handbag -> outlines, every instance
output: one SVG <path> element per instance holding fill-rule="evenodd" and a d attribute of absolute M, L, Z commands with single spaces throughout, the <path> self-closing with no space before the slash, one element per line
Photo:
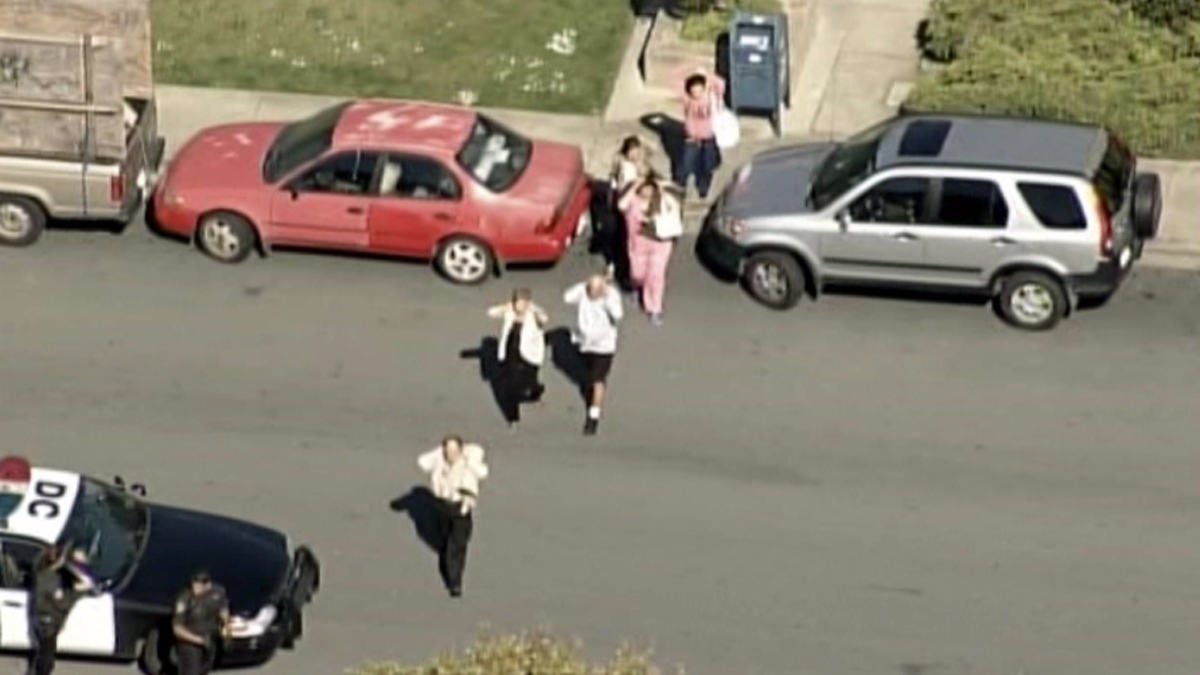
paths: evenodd
<path fill-rule="evenodd" d="M 721 149 L 729 149 L 737 146 L 740 141 L 740 125 L 736 115 L 724 105 L 716 93 L 710 95 L 713 121 L 713 130 L 717 146 Z"/>
<path fill-rule="evenodd" d="M 659 212 L 653 219 L 655 237 L 661 240 L 669 240 L 682 236 L 684 228 L 681 212 L 675 200 L 668 196 L 663 195 Z"/>

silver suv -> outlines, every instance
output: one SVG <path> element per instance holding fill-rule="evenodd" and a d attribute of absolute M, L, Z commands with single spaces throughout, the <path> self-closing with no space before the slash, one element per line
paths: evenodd
<path fill-rule="evenodd" d="M 1161 214 L 1161 186 L 1156 174 L 1136 174 L 1136 158 L 1116 136 L 1099 127 L 1027 119 L 960 116 L 914 116 L 891 119 L 838 144 L 807 144 L 763 152 L 741 168 L 707 217 L 698 242 L 699 253 L 717 270 L 737 276 L 756 300 L 773 309 L 790 309 L 807 293 L 815 298 L 828 285 L 894 286 L 976 293 L 992 298 L 999 314 L 1011 325 L 1028 330 L 1050 330 L 1082 300 L 1102 301 L 1115 292 L 1142 251 L 1144 241 L 1155 236 Z"/>

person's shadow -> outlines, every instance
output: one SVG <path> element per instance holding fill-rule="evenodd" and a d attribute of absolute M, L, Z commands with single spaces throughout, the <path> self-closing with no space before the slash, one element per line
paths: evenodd
<path fill-rule="evenodd" d="M 480 378 L 489 384 L 497 408 L 504 414 L 504 394 L 498 350 L 499 342 L 497 338 L 492 336 L 482 338 L 479 346 L 462 350 L 459 354 L 460 358 L 464 360 L 474 359 L 478 361 Z"/>
<path fill-rule="evenodd" d="M 658 135 L 660 144 L 669 161 L 671 177 L 678 175 L 679 164 L 682 160 L 684 147 L 686 140 L 685 129 L 683 121 L 662 113 L 654 113 L 643 116 L 640 120 L 642 126 Z"/>
<path fill-rule="evenodd" d="M 405 494 L 392 500 L 389 505 L 393 512 L 406 514 L 410 520 L 417 536 L 426 546 L 438 556 L 438 570 L 444 584 L 447 583 L 446 565 L 443 554 L 445 533 L 442 531 L 438 500 L 428 488 L 416 485 Z"/>
<path fill-rule="evenodd" d="M 557 327 L 545 333 L 547 346 L 550 351 L 551 360 L 556 369 L 569 379 L 576 388 L 582 401 L 586 404 L 588 396 L 585 367 L 582 359 L 572 341 L 569 329 L 562 327 Z"/>

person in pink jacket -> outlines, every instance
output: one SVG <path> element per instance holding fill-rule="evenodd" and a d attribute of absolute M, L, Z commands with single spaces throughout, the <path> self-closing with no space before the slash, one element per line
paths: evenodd
<path fill-rule="evenodd" d="M 706 199 L 712 184 L 713 175 L 720 164 L 720 155 L 714 131 L 714 119 L 718 106 L 723 104 L 725 92 L 725 81 L 719 76 L 701 70 L 688 77 L 684 84 L 684 121 L 685 141 L 681 157 L 677 158 L 674 182 L 686 191 L 689 178 L 694 177 L 697 193 L 701 199 Z"/>
<path fill-rule="evenodd" d="M 657 180 L 653 176 L 633 184 L 621 199 L 620 206 L 627 225 L 627 241 L 631 280 L 635 289 L 640 292 L 642 306 L 653 324 L 661 325 L 663 318 L 663 309 L 667 270 L 673 247 L 673 240 L 663 236 L 656 226 L 656 219 L 673 208 L 678 210 L 678 206 L 673 197 L 662 189 Z"/>

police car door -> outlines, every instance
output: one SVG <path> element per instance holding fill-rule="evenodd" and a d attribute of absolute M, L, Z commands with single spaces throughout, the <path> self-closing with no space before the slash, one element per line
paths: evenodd
<path fill-rule="evenodd" d="M 37 553 L 37 547 L 23 542 L 12 542 L 0 540 L 0 650 L 22 650 L 30 648 L 28 617 L 28 605 L 29 599 L 27 574 L 30 568 L 29 564 L 22 566 L 22 559 L 27 559 L 30 564 Z"/>

